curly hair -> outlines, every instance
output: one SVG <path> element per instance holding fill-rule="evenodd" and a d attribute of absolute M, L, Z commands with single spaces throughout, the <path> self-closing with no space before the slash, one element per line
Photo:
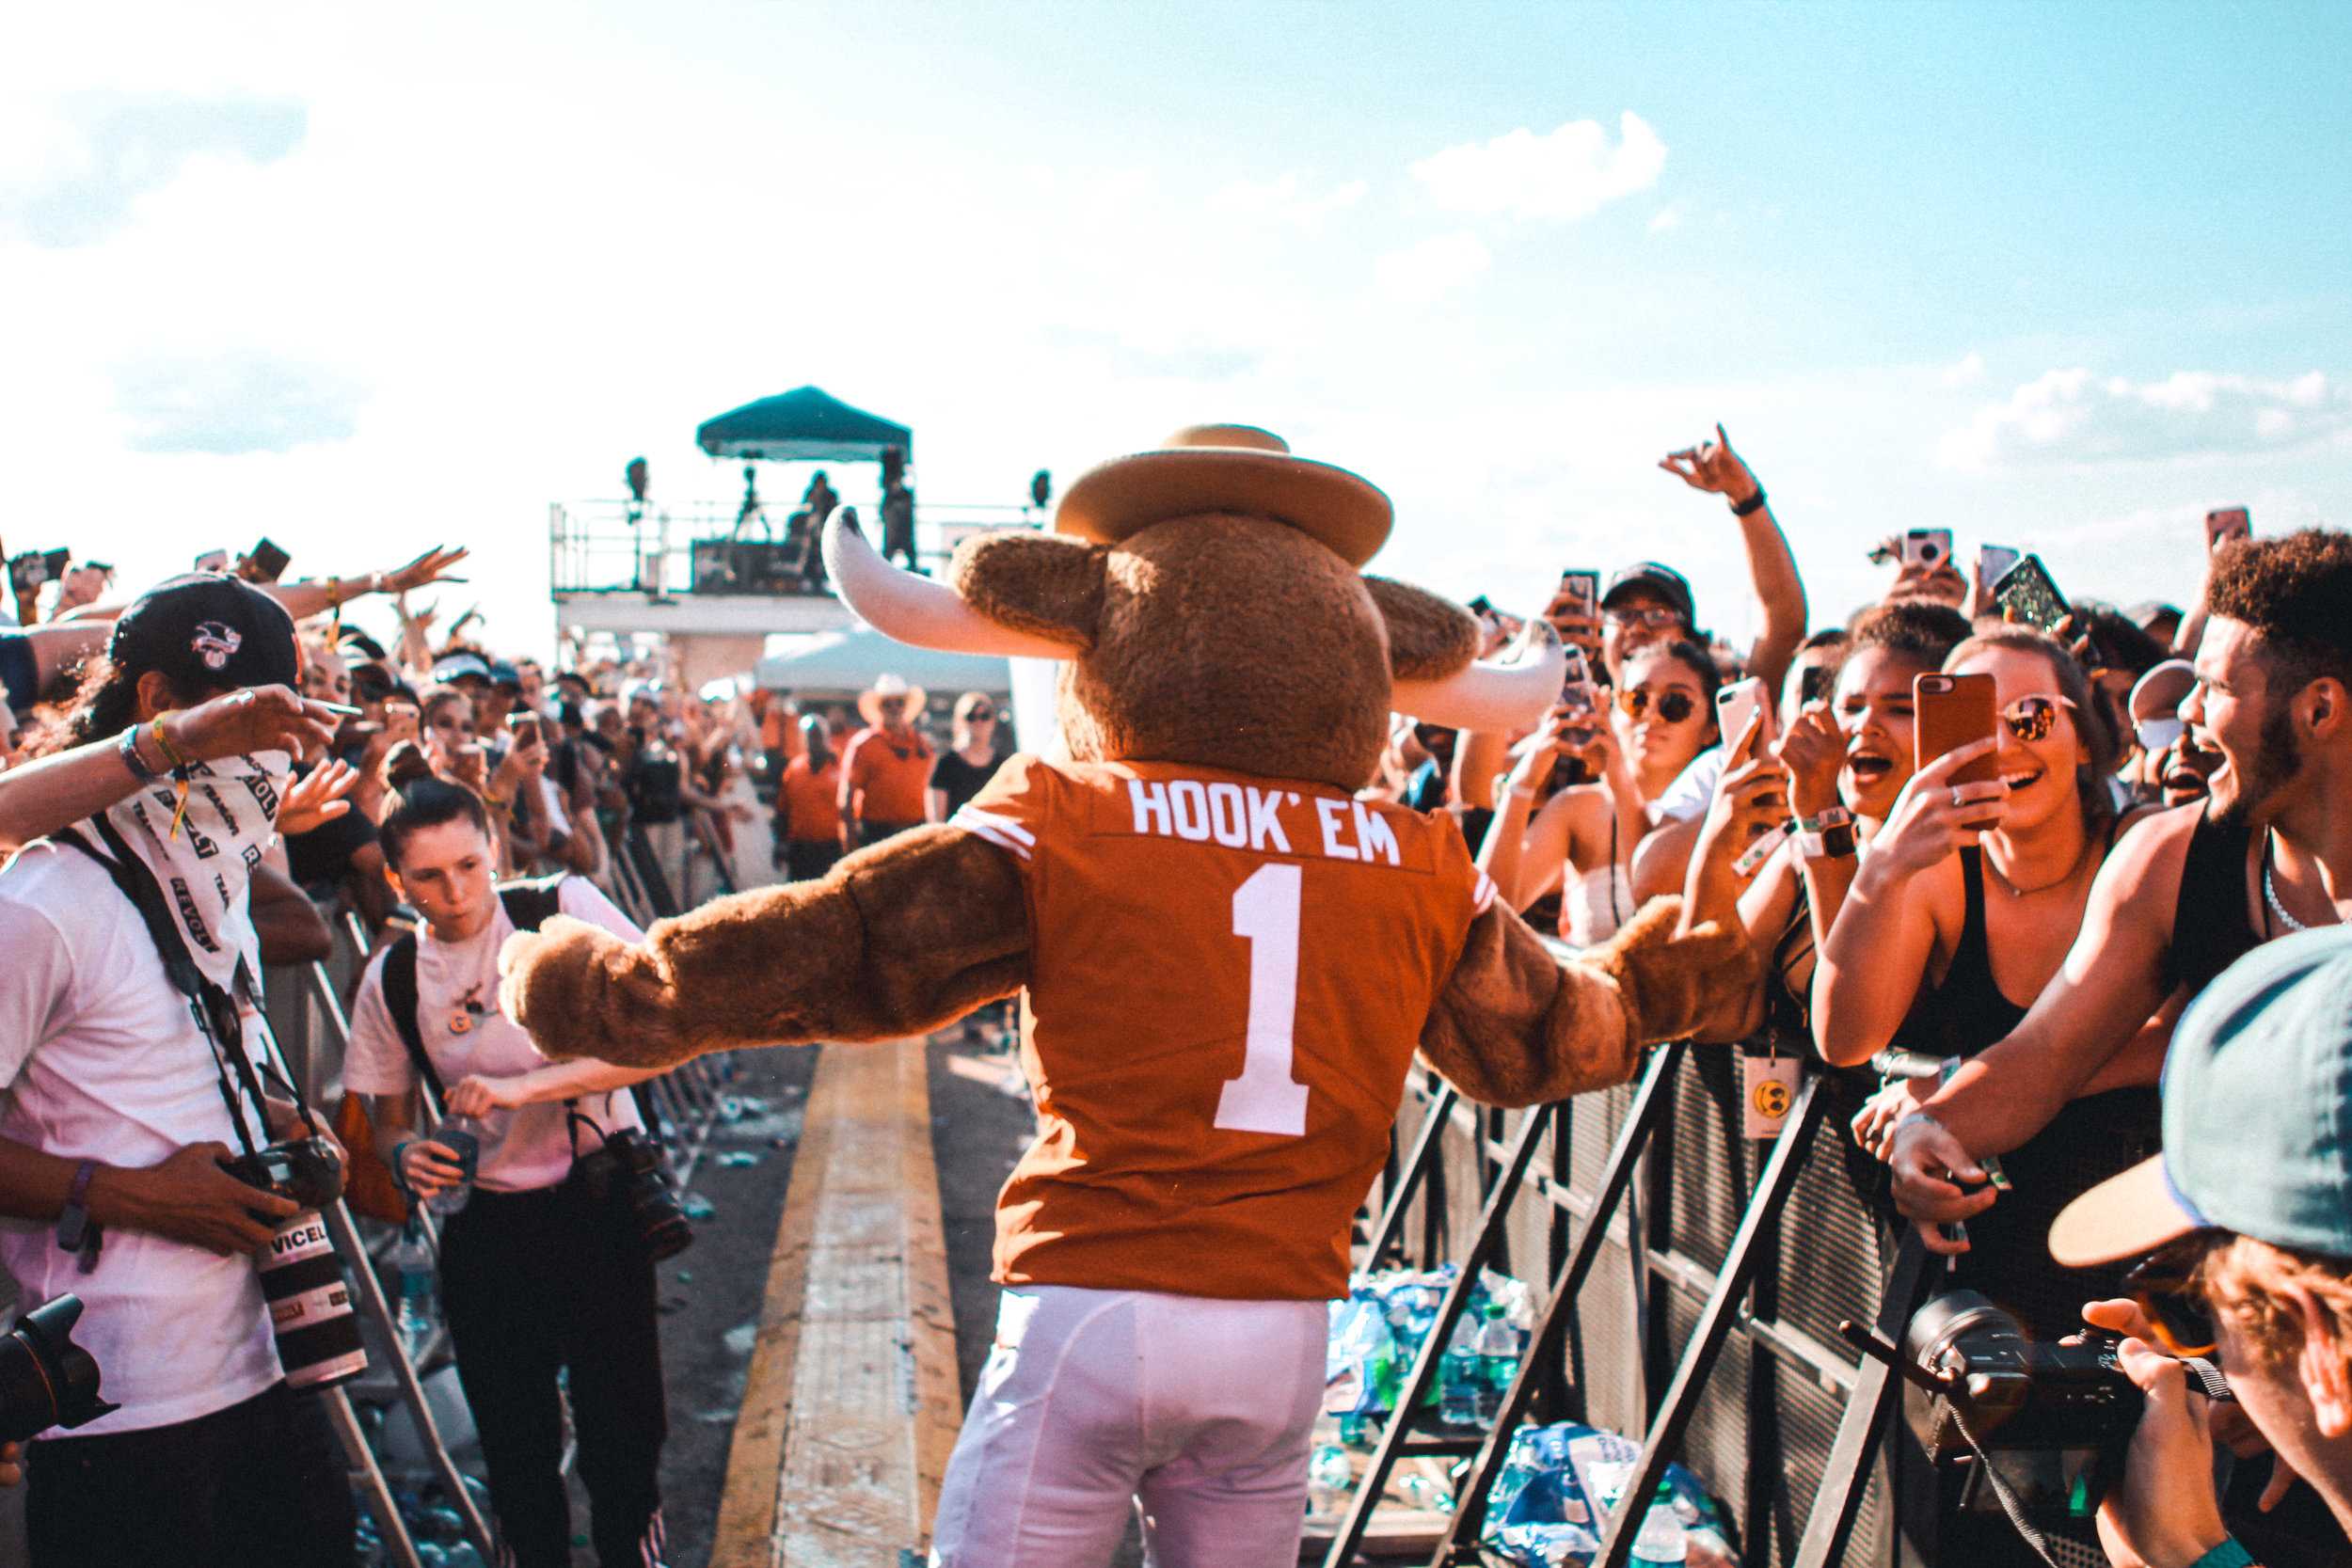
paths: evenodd
<path fill-rule="evenodd" d="M 1994 650 L 2017 651 L 2039 657 L 2050 666 L 2060 695 L 2066 700 L 2090 759 L 2076 769 L 2077 791 L 2086 823 L 2095 831 L 2116 816 L 2115 802 L 2106 783 L 2118 766 L 2122 744 L 2092 694 L 2083 667 L 2064 646 L 2042 630 L 2021 624 L 1990 625 L 1953 647 L 1942 665 L 1947 673 L 1979 652 Z"/>
<path fill-rule="evenodd" d="M 2305 1250 L 2280 1247 L 2241 1235 L 2217 1241 L 2199 1260 L 2192 1279 L 2212 1308 L 2252 1345 L 2258 1359 L 2274 1365 L 2293 1358 L 2305 1343 L 2305 1324 L 2298 1305 L 2287 1292 L 2298 1286 L 2308 1290 L 2335 1320 L 2340 1339 L 2352 1340 L 2352 1263 Z"/>
<path fill-rule="evenodd" d="M 2211 615 L 2241 623 L 2254 633 L 2260 654 L 2271 671 L 2299 688 L 2326 675 L 2352 686 L 2352 534 L 2315 527 L 2271 538 L 2233 541 L 2215 553 L 2209 578 L 2208 606 Z"/>
<path fill-rule="evenodd" d="M 1930 670 L 1939 668 L 1954 648 L 1970 638 L 1971 626 L 1967 618 L 1956 610 L 1934 601 L 1915 598 L 1865 606 L 1849 620 L 1843 656 L 1847 659 L 1868 648 L 1912 657 Z"/>

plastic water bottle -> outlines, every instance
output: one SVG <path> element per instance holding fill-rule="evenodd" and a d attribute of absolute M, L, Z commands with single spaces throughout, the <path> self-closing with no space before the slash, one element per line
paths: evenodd
<path fill-rule="evenodd" d="M 1687 1531 L 1675 1507 L 1672 1484 L 1661 1481 L 1640 1527 L 1631 1553 L 1630 1563 L 1638 1565 L 1680 1565 L 1686 1563 L 1688 1553 Z"/>
<path fill-rule="evenodd" d="M 412 1216 L 389 1257 L 397 1328 L 407 1354 L 413 1358 L 421 1354 L 438 1323 L 434 1259 L 423 1239 L 420 1224 Z"/>
<path fill-rule="evenodd" d="M 1450 1425 L 1475 1426 L 1480 1415 L 1481 1366 L 1477 1346 L 1480 1325 L 1466 1315 L 1457 1323 L 1439 1364 L 1440 1418 Z"/>
<path fill-rule="evenodd" d="M 437 1215 L 452 1215 L 463 1211 L 469 1199 L 478 1163 L 483 1126 L 478 1122 L 467 1117 L 450 1117 L 432 1133 L 432 1141 L 441 1144 L 453 1153 L 463 1173 L 461 1180 L 442 1190 L 428 1200 L 428 1206 Z"/>
<path fill-rule="evenodd" d="M 1480 1365 L 1478 1409 L 1482 1422 L 1491 1424 L 1500 1413 L 1505 1396 L 1517 1373 L 1519 1360 L 1519 1333 L 1507 1320 L 1503 1305 L 1489 1301 L 1474 1342 Z"/>
<path fill-rule="evenodd" d="M 1354 1479 L 1354 1466 L 1347 1449 L 1338 1443 L 1326 1442 L 1317 1446 L 1311 1454 L 1309 1471 L 1310 1512 L 1318 1515 L 1332 1515 L 1341 1512 Z"/>

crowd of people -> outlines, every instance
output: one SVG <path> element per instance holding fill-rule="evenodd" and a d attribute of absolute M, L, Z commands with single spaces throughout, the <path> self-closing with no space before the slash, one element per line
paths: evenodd
<path fill-rule="evenodd" d="M 1751 647 L 1708 633 L 1688 578 L 1665 562 L 1575 562 L 1524 618 L 1477 601 L 1489 653 L 1543 621 L 1575 654 L 1557 705 L 1528 733 L 1446 730 L 1397 714 L 1371 796 L 1454 817 L 1498 897 L 1579 948 L 1605 942 L 1659 895 L 1746 935 L 1761 977 L 1700 1034 L 1814 1058 L 1848 1103 L 1852 1137 L 1878 1164 L 1865 1198 L 2042 1338 L 2115 1328 L 2152 1414 L 2100 1532 L 2114 1561 L 2226 1568 L 2224 1509 L 2189 1472 L 2204 1440 L 2153 1313 L 2197 1306 L 2252 1419 L 2217 1430 L 2242 1453 L 2281 1457 L 2237 1469 L 2225 1515 L 2275 1562 L 2344 1560 L 2341 1527 L 2264 1522 L 2297 1473 L 2343 1519 L 2352 1502 L 2352 1235 L 2346 1235 L 2347 997 L 2342 946 L 2316 936 L 2352 910 L 2352 535 L 2318 529 L 2260 537 L 2241 509 L 2211 513 L 2182 602 L 2114 607 L 1992 540 L 1968 575 L 1941 530 L 1889 538 L 1883 594 L 1817 627 L 1795 553 L 1760 482 L 1722 431 L 1659 466 L 1727 507 L 1763 614 Z M 469 1180 L 480 1191 L 442 1239 L 447 1314 L 505 1541 L 520 1563 L 569 1561 L 555 1387 L 564 1370 L 601 1561 L 657 1560 L 663 1409 L 650 1260 L 580 1180 L 582 1148 L 642 1131 L 626 1088 L 647 1074 L 591 1061 L 550 1066 L 497 1009 L 499 944 L 526 923 L 500 890 L 541 879 L 555 909 L 634 942 L 618 858 L 682 908 L 739 884 L 821 877 L 847 852 L 957 816 L 1006 755 L 996 698 L 965 692 L 939 726 L 925 691 L 886 674 L 852 701 L 801 706 L 741 682 L 691 693 L 643 665 L 510 657 L 412 602 L 465 561 L 439 547 L 389 570 L 286 582 L 261 551 L 110 601 L 112 567 L 50 552 L 10 561 L 20 625 L 0 631 L 0 1254 L 26 1303 L 74 1291 L 115 1411 L 32 1446 L 26 1500 L 36 1564 L 204 1560 L 348 1561 L 351 1497 L 326 1418 L 283 1381 L 250 1255 L 296 1208 L 226 1173 L 220 1161 L 324 1128 L 295 1086 L 275 1076 L 254 974 L 328 951 L 325 903 L 357 911 L 375 946 L 358 986 L 346 1087 L 364 1099 L 366 1147 L 417 1197 Z M 2115 1242 L 2118 1190 L 2190 1216 L 2158 1236 L 2162 1291 Z M 2214 1110 L 2249 1100 L 2237 1037 L 2260 1040 L 2301 1112 L 2228 1124 Z M 469 1152 L 425 1125 L 421 1085 L 485 1131 Z M 586 1257 L 606 1284 L 544 1313 L 551 1280 Z M 809 555 L 834 500 L 819 475 L 795 528 Z M 382 596 L 397 629 L 373 638 L 345 607 Z M 1969 1540 L 1972 1563 L 2013 1551 L 1999 1532 Z M 153 888 L 161 928 L 116 889 Z"/>

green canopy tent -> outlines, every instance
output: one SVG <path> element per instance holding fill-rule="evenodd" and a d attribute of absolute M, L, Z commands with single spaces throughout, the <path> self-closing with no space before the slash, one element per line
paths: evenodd
<path fill-rule="evenodd" d="M 911 466 L 914 456 L 910 428 L 844 404 L 815 386 L 807 386 L 752 403 L 702 423 L 695 434 L 698 446 L 712 457 L 789 462 L 880 462 L 884 449 L 897 447 Z"/>

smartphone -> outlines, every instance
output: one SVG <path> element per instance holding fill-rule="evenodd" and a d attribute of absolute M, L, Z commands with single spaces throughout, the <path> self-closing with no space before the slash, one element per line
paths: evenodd
<path fill-rule="evenodd" d="M 1590 671 L 1582 648 L 1573 644 L 1564 646 L 1562 701 L 1573 704 L 1581 696 L 1586 705 L 1590 705 Z"/>
<path fill-rule="evenodd" d="M 398 739 L 417 739 L 419 735 L 420 708 L 414 704 L 388 700 L 385 705 L 385 724 L 387 732 Z"/>
<path fill-rule="evenodd" d="M 225 549 L 215 549 L 200 554 L 195 558 L 193 568 L 196 572 L 227 574 L 230 569 L 230 560 L 229 551 Z"/>
<path fill-rule="evenodd" d="M 1950 529 L 1914 529 L 1906 531 L 1902 540 L 1902 560 L 1905 565 L 1930 570 L 1947 565 L 1952 561 L 1953 534 Z"/>
<path fill-rule="evenodd" d="M 2022 557 L 2023 552 L 2017 547 L 1982 543 L 1979 546 L 1978 560 L 1978 579 L 1989 589 L 2002 579 Z"/>
<path fill-rule="evenodd" d="M 1467 607 L 1473 615 L 1483 622 L 1493 624 L 1498 619 L 1496 610 L 1487 594 L 1481 594 L 1468 602 Z"/>
<path fill-rule="evenodd" d="M 1596 570 L 1572 568 L 1564 571 L 1555 603 L 1588 618 L 1597 616 L 1599 593 L 1599 574 Z"/>
<path fill-rule="evenodd" d="M 2029 625 L 2046 631 L 2053 630 L 2071 613 L 2070 607 L 2037 555 L 2026 554 L 1993 586 L 1994 598 L 2000 607 L 2004 619 Z"/>
<path fill-rule="evenodd" d="M 1716 695 L 1718 727 L 1722 744 L 1727 747 L 1736 743 L 1751 722 L 1761 717 L 1762 726 L 1756 740 L 1759 748 L 1772 739 L 1772 705 L 1768 700 L 1761 681 L 1752 677 L 1723 687 Z"/>
<path fill-rule="evenodd" d="M 2241 506 L 2211 510 L 2205 515 L 2205 528 L 2209 549 L 2228 539 L 2250 537 L 2250 515 L 2248 508 Z"/>
<path fill-rule="evenodd" d="M 244 560 L 250 580 L 264 583 L 274 583 L 278 580 L 290 561 L 289 554 L 264 536 L 253 547 Z"/>
<path fill-rule="evenodd" d="M 508 715 L 506 722 L 518 746 L 544 744 L 545 734 L 540 716 L 534 712 L 515 712 Z"/>
<path fill-rule="evenodd" d="M 1915 677 L 1915 766 L 1919 768 L 1968 743 L 1994 737 L 1996 722 L 1994 677 L 1986 673 L 1965 674 L 1923 673 Z M 1954 784 L 1990 780 L 1998 777 L 1997 756 L 1989 752 L 1964 766 L 1952 776 Z"/>
<path fill-rule="evenodd" d="M 1808 664 L 1800 671 L 1799 694 L 1801 706 L 1818 701 L 1827 700 L 1833 693 L 1836 671 L 1835 666 L 1822 664 Z"/>

